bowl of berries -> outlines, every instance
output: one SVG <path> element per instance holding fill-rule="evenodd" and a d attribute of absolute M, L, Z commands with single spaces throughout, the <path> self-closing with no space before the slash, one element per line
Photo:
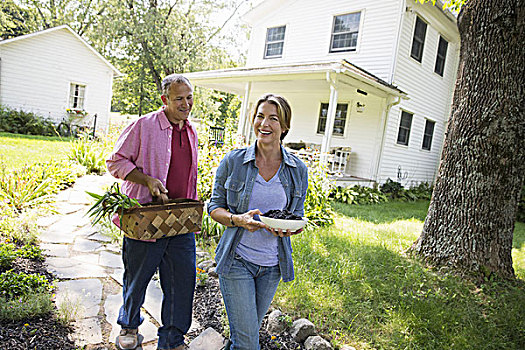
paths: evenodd
<path fill-rule="evenodd" d="M 261 221 L 267 225 L 271 228 L 276 229 L 296 231 L 304 227 L 308 220 L 305 218 L 296 215 L 292 213 L 287 210 L 269 210 L 269 211 L 259 216 Z"/>

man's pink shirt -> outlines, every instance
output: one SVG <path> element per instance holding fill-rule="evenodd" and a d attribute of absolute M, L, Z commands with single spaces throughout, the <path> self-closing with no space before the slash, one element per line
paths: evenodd
<path fill-rule="evenodd" d="M 125 179 L 128 174 L 135 168 L 150 176 L 159 179 L 165 187 L 171 160 L 171 141 L 173 128 L 162 109 L 144 116 L 129 125 L 121 134 L 114 147 L 113 152 L 106 162 L 107 167 L 111 175 L 120 179 Z M 197 181 L 197 153 L 198 141 L 195 127 L 186 119 L 189 140 L 191 147 L 191 170 L 189 174 L 186 198 L 197 199 L 196 185 Z M 134 183 L 130 181 L 123 181 L 122 191 L 131 198 L 135 198 L 141 203 L 147 203 L 152 201 L 152 197 L 147 186 Z M 178 159 L 175 154 L 174 160 Z"/>

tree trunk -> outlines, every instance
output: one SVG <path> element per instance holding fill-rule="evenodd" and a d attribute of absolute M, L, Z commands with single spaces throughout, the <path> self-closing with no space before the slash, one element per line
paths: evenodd
<path fill-rule="evenodd" d="M 525 59 L 524 30 L 525 0 L 468 0 L 457 20 L 461 38 L 460 63 L 451 116 L 447 129 L 438 177 L 422 233 L 410 250 L 432 265 L 449 267 L 459 272 L 481 277 L 494 273 L 505 278 L 514 278 L 511 253 L 513 234 L 518 202 L 525 172 L 525 160 L 524 73 Z"/>

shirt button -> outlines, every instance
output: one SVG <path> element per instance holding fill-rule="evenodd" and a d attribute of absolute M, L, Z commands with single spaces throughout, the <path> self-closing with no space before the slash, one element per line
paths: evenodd
<path fill-rule="evenodd" d="M 166 166 L 169 166 L 169 163 L 166 163 Z"/>

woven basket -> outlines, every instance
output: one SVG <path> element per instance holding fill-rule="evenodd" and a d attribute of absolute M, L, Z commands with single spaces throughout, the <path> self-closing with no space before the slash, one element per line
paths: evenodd
<path fill-rule="evenodd" d="M 158 239 L 187 233 L 200 231 L 202 225 L 203 203 L 197 200 L 185 199 L 174 199 L 165 204 L 152 203 L 126 210 L 121 217 L 121 228 L 127 237 L 142 240 Z"/>

